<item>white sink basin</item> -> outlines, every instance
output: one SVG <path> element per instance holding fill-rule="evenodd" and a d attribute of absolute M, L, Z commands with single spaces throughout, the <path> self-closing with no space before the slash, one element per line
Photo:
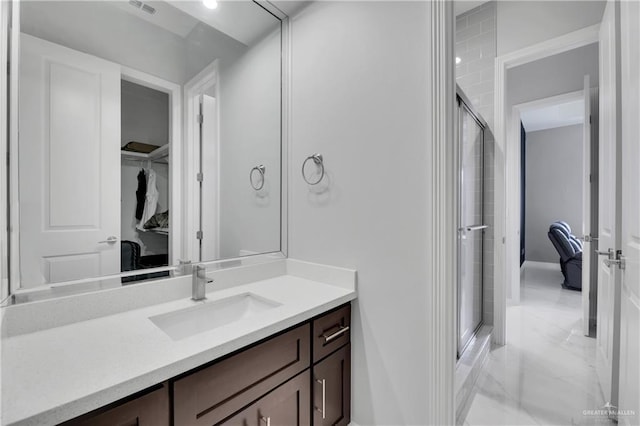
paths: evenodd
<path fill-rule="evenodd" d="M 245 293 L 214 301 L 207 301 L 196 306 L 154 316 L 149 318 L 153 323 L 174 340 L 180 340 L 237 321 L 244 319 L 269 310 L 281 305 L 280 303 L 258 296 L 252 293 Z"/>

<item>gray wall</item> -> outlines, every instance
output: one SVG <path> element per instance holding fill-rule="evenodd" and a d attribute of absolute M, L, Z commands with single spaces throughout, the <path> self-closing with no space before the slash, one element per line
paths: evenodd
<path fill-rule="evenodd" d="M 253 252 L 269 252 L 280 250 L 280 179 L 281 175 L 280 154 L 280 65 L 280 29 L 255 45 L 230 66 L 221 65 L 220 75 L 220 231 L 220 257 L 238 257 L 242 251 Z M 261 164 L 266 167 L 264 188 L 256 192 L 250 185 L 249 176 L 251 168 Z"/>
<path fill-rule="evenodd" d="M 547 235 L 549 225 L 557 220 L 563 220 L 569 223 L 574 235 L 581 235 L 583 206 L 582 185 L 583 149 L 583 125 L 575 125 L 526 133 L 526 209 L 525 230 L 526 234 L 525 251 L 525 259 L 530 261 L 557 262 L 559 257 Z"/>
<path fill-rule="evenodd" d="M 591 86 L 595 88 L 598 84 L 598 44 L 593 44 L 509 69 L 507 73 L 507 90 L 508 102 L 510 106 L 533 100 L 545 98 L 574 91 L 583 90 L 583 84 L 584 75 L 590 75 Z"/>
<path fill-rule="evenodd" d="M 432 171 L 427 169 L 431 141 L 430 80 L 428 66 L 431 52 L 430 9 L 427 2 L 382 2 L 315 2 L 292 18 L 292 68 L 292 121 L 290 179 L 289 232 L 290 256 L 297 259 L 354 268 L 358 270 L 358 299 L 353 303 L 352 322 L 352 384 L 352 421 L 361 425 L 388 425 L 427 424 L 429 420 L 427 401 L 431 382 L 429 365 L 428 294 L 434 284 L 427 279 L 431 266 L 427 245 L 432 207 L 429 193 Z M 320 188 L 309 187 L 299 174 L 303 158 L 315 152 L 323 154 L 328 175 Z"/>
<path fill-rule="evenodd" d="M 552 1 L 499 1 L 497 7 L 497 52 L 498 56 L 580 29 L 600 22 L 604 11 L 605 1 L 562 1 L 554 0 Z"/>

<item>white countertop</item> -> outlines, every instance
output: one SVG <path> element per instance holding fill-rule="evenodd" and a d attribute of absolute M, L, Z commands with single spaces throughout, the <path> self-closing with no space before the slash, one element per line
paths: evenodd
<path fill-rule="evenodd" d="M 150 321 L 149 317 L 202 303 L 185 298 L 32 332 L 8 336 L 2 339 L 2 425 L 51 425 L 73 418 L 178 375 L 313 317 L 356 298 L 355 271 L 345 270 L 283 259 L 285 274 L 208 292 L 207 301 L 213 301 L 248 292 L 282 304 L 277 307 L 197 335 L 174 341 Z M 184 277 L 184 282 L 179 285 L 190 285 L 190 277 Z"/>

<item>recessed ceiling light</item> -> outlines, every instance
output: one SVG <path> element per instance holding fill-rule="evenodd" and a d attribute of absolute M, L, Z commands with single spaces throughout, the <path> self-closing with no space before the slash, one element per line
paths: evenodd
<path fill-rule="evenodd" d="M 215 0 L 203 0 L 203 3 L 206 8 L 211 9 L 216 9 L 218 6 L 218 2 Z"/>
<path fill-rule="evenodd" d="M 461 63 L 462 61 L 460 57 L 456 57 L 455 60 L 456 65 Z"/>

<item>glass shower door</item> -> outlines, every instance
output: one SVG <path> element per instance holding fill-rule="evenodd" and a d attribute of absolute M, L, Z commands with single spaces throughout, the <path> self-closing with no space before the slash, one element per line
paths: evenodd
<path fill-rule="evenodd" d="M 484 232 L 483 199 L 484 177 L 483 163 L 484 155 L 484 128 L 466 106 L 463 101 L 459 99 L 459 204 L 458 251 L 458 357 L 462 353 L 482 322 L 483 276 L 483 240 Z"/>

